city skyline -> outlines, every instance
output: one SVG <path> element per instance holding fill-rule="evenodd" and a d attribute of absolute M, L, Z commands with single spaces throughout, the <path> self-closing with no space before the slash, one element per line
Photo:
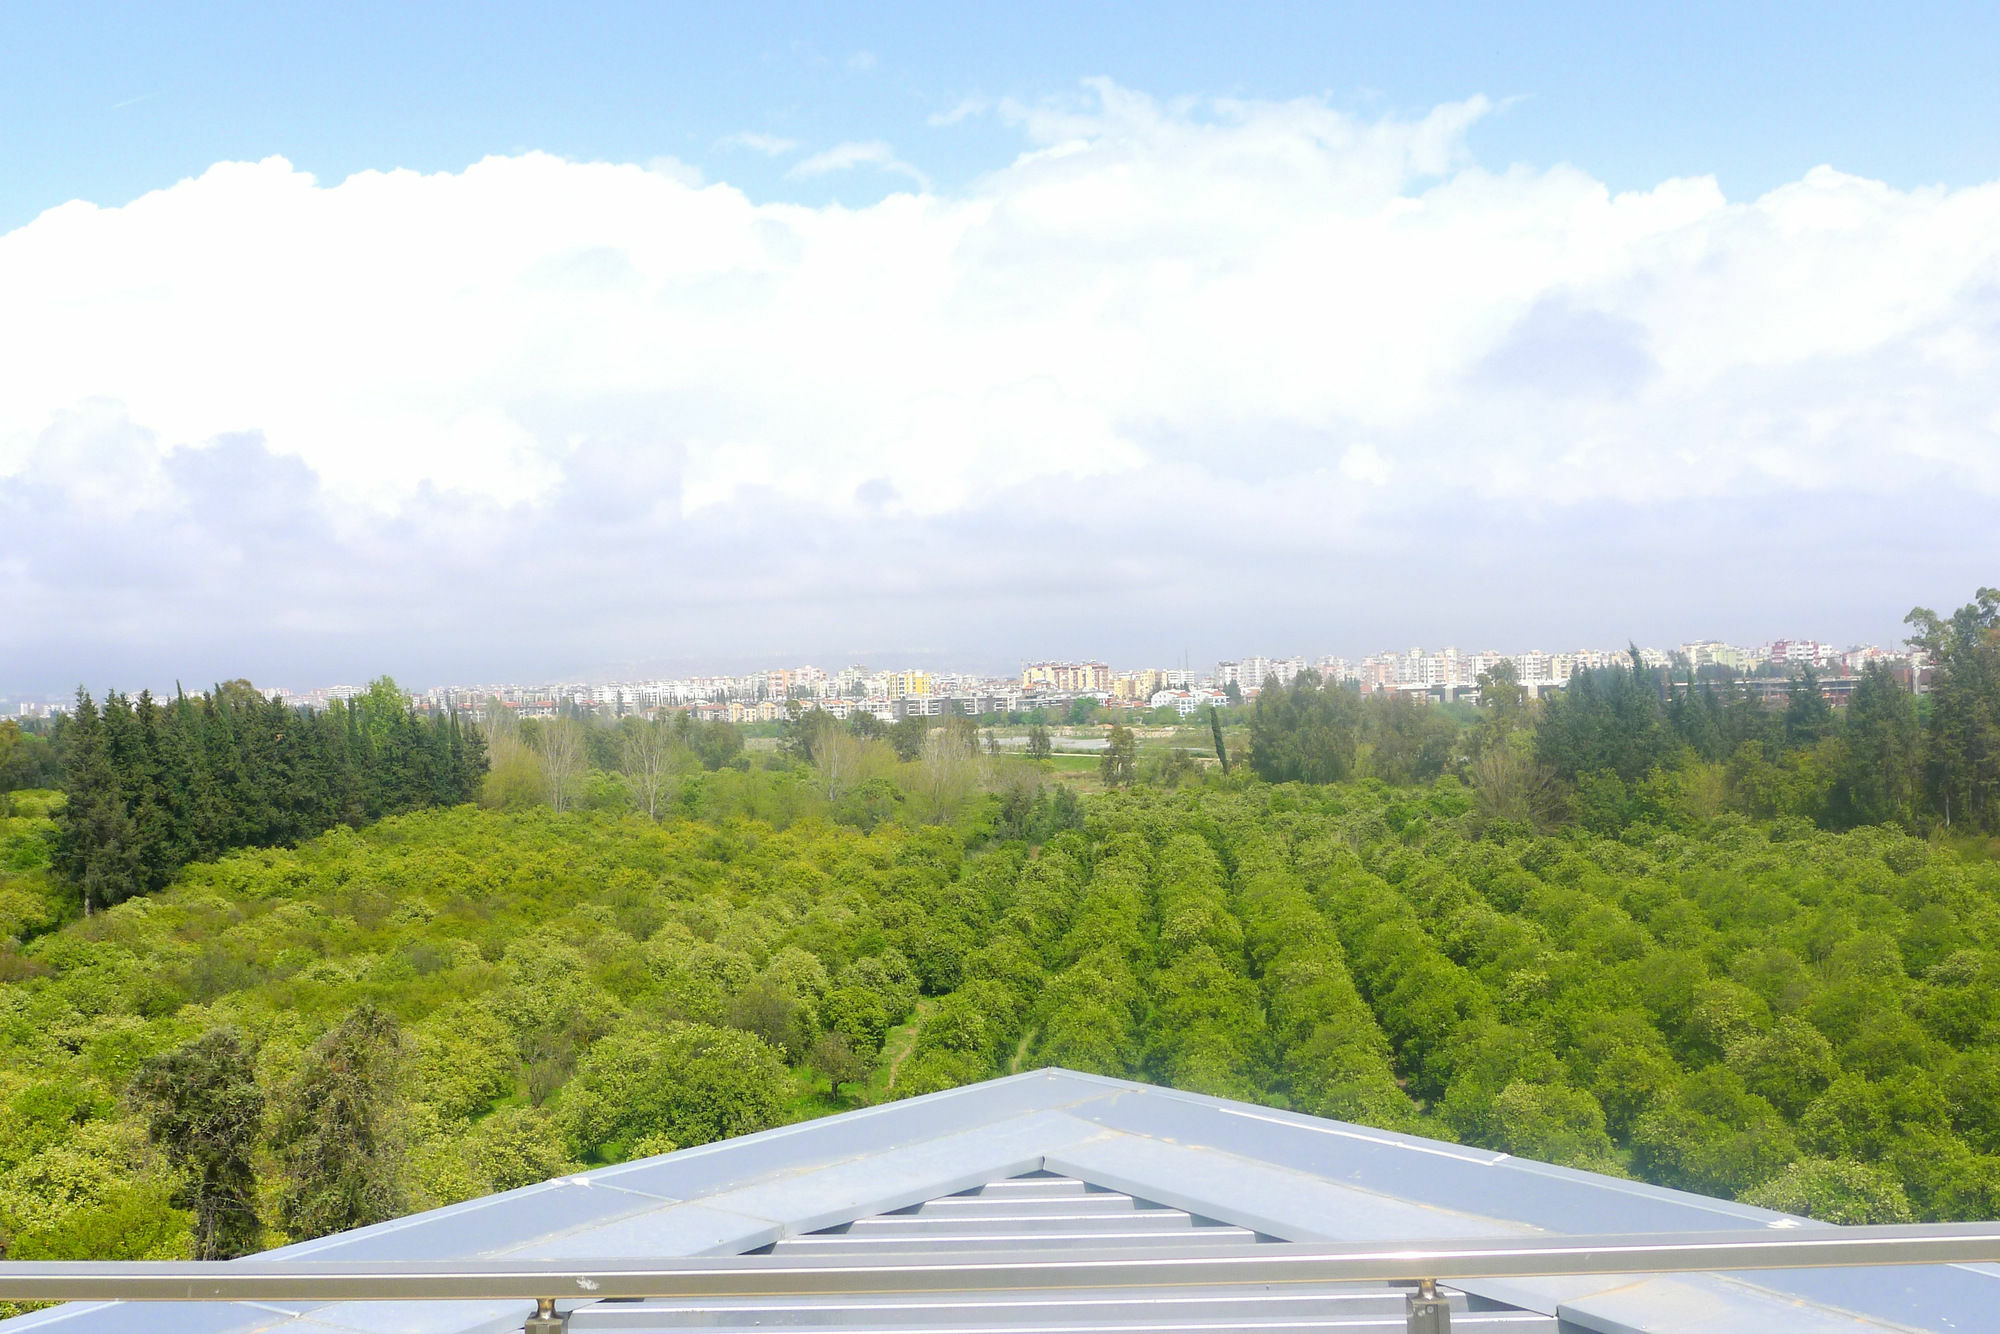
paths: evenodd
<path fill-rule="evenodd" d="M 1715 639 L 1684 640 L 1668 649 L 1649 646 L 1461 650 L 1455 645 L 1377 651 L 1351 657 L 1336 654 L 1244 655 L 1200 664 L 1116 665 L 1097 658 L 1023 659 L 1020 671 L 1009 673 L 908 663 L 883 668 L 855 662 L 831 669 L 803 663 L 738 672 L 715 670 L 694 673 L 441 682 L 398 682 L 421 705 L 435 709 L 494 698 L 509 702 L 585 703 L 638 708 L 736 700 L 858 698 L 977 694 L 1005 686 L 1057 695 L 1099 694 L 1144 699 L 1157 688 L 1246 686 L 1253 690 L 1270 675 L 1285 684 L 1308 667 L 1325 679 L 1355 683 L 1366 689 L 1429 683 L 1469 688 L 1484 669 L 1502 660 L 1514 663 L 1519 681 L 1535 689 L 1563 685 L 1575 670 L 1623 664 L 1634 647 L 1647 668 L 1718 666 L 1746 674 L 1766 665 L 1852 674 L 1867 662 L 1906 662 L 1912 655 L 1903 647 L 1791 637 L 1738 645 Z M 293 687 L 283 682 L 253 682 L 259 691 L 316 708 L 365 693 L 363 681 Z M 12 704 L 19 716 L 44 717 L 67 698 L 0 695 L 0 715 Z M 1135 694 L 1130 687 L 1140 678 L 1155 682 Z M 112 687 L 130 696 L 153 687 Z"/>

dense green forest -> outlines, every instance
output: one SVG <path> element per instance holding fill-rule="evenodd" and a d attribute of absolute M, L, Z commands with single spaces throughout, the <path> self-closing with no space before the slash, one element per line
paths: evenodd
<path fill-rule="evenodd" d="M 163 887 L 182 865 L 236 848 L 288 844 L 333 827 L 427 806 L 458 804 L 476 796 L 487 773 L 483 736 L 453 716 L 429 720 L 416 714 L 394 682 L 385 676 L 351 704 L 336 703 L 324 712 L 297 709 L 262 695 L 241 681 L 162 704 L 143 692 L 135 701 L 113 691 L 101 707 L 81 688 L 59 738 L 66 798 L 53 846 L 54 869 L 77 891 L 83 912 Z"/>
<path fill-rule="evenodd" d="M 0 1005 L 0 1224 L 14 1256 L 225 1254 L 640 1154 L 1045 1063 L 1139 1077 L 1847 1219 L 1987 1217 L 2000 1210 L 2000 869 L 1882 827 L 1842 834 L 1724 815 L 1699 834 L 1478 836 L 1473 795 L 1449 777 L 1425 789 L 1217 783 L 1092 796 L 1083 825 L 1036 848 L 971 829 L 884 824 L 869 834 L 813 818 L 781 831 L 756 821 L 439 809 L 188 867 L 165 893 L 133 899 L 10 952 Z M 241 1127 L 225 1153 L 175 1134 L 191 1105 L 235 1107 Z"/>
<path fill-rule="evenodd" d="M 715 723 L 573 716 L 479 730 L 412 714 L 394 686 L 326 715 L 285 710 L 234 686 L 164 705 L 113 695 L 11 755 L 21 773 L 59 773 L 64 791 L 15 790 L 0 813 L 0 1244 L 16 1257 L 229 1255 L 626 1158 L 1046 1064 L 1109 1073 L 1416 1132 L 1850 1222 L 2000 1215 L 2000 878 L 1992 765 L 2000 750 L 2000 596 L 1952 616 L 1917 620 L 1935 669 L 1921 698 L 1879 673 L 1835 711 L 1805 679 L 1773 710 L 1719 685 L 1636 670 L 1596 674 L 1537 702 L 1497 675 L 1477 711 L 1363 697 L 1304 678 L 1236 715 L 1149 729 L 1110 725 L 1101 754 L 1062 756 L 1036 723 L 1018 755 L 969 720 L 885 727 L 807 712 L 763 739 Z M 128 850 L 107 879 L 77 849 L 92 846 Z"/>

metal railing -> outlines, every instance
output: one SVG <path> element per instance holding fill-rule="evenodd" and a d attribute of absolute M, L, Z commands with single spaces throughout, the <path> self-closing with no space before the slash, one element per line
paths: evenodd
<path fill-rule="evenodd" d="M 1408 1301 L 1412 1333 L 1449 1330 L 1449 1313 L 1435 1285 L 1475 1279 L 1769 1270 L 1862 1266 L 2000 1263 L 2000 1222 L 1569 1237 L 1483 1238 L 1422 1243 L 1275 1244 L 1164 1250 L 1133 1247 L 997 1256 L 940 1253 L 936 1258 L 759 1255 L 690 1259 L 601 1259 L 587 1263 L 501 1260 L 357 1262 L 249 1258 L 230 1262 L 0 1262 L 0 1299 L 19 1301 L 526 1301 L 538 1308 L 523 1326 L 528 1334 L 554 1334 L 566 1326 L 557 1304 L 617 1298 L 718 1298 L 876 1296 L 1388 1281 L 1416 1285 Z"/>

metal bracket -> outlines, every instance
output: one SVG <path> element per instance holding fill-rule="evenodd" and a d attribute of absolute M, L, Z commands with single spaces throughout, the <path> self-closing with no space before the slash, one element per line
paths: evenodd
<path fill-rule="evenodd" d="M 1407 1334 L 1449 1334 L 1451 1326 L 1450 1310 L 1447 1300 L 1440 1295 L 1433 1279 L 1420 1280 L 1417 1290 L 1407 1297 Z"/>
<path fill-rule="evenodd" d="M 568 1334 L 568 1315 L 556 1313 L 554 1298 L 542 1298 L 537 1300 L 537 1312 L 527 1319 L 523 1328 L 523 1334 Z"/>

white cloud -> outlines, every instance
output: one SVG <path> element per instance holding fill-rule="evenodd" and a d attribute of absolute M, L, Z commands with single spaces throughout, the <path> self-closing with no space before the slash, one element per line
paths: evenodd
<path fill-rule="evenodd" d="M 799 146 L 798 142 L 792 139 L 757 132 L 745 131 L 725 136 L 716 142 L 718 147 L 747 149 L 768 156 L 782 156 L 796 151 Z"/>
<path fill-rule="evenodd" d="M 928 182 L 923 173 L 897 156 L 892 147 L 884 141 L 846 141 L 803 160 L 790 169 L 788 175 L 797 178 L 808 178 L 865 166 L 887 172 L 907 176 L 928 187 Z"/>
<path fill-rule="evenodd" d="M 1102 82 L 1060 104 L 1000 109 L 1024 137 L 1020 156 L 957 190 L 894 194 L 866 207 L 763 204 L 682 171 L 522 154 L 448 173 L 372 172 L 325 184 L 279 160 L 226 164 L 117 208 L 69 203 L 0 238 L 0 496 L 76 517 L 144 504 L 208 533 L 230 525 L 229 507 L 172 499 L 187 464 L 235 432 L 310 470 L 336 564 L 372 568 L 343 542 L 382 542 L 380 523 L 419 514 L 462 551 L 518 552 L 506 528 L 527 511 L 581 535 L 607 510 L 657 523 L 741 524 L 766 544 L 796 542 L 813 514 L 834 525 L 894 515 L 940 526 L 885 568 L 947 588 L 1040 568 L 990 506 L 1003 488 L 1037 512 L 1037 541 L 1148 566 L 1161 543 L 1200 541 L 1213 559 L 1304 559 L 1428 513 L 1586 506 L 1764 505 L 1795 516 L 1819 494 L 1932 485 L 1966 498 L 2000 496 L 2000 186 L 1903 191 L 1822 168 L 1759 199 L 1732 202 L 1706 177 L 1617 194 L 1574 167 L 1488 169 L 1470 158 L 1465 133 L 1489 107 L 1476 97 L 1413 119 L 1358 120 L 1318 102 L 1160 101 Z M 801 178 L 863 167 L 922 178 L 883 142 L 846 143 L 795 165 Z M 50 585 L 45 558 L 0 530 L 0 604 Z M 1071 493 L 1118 498 L 1118 524 L 1049 503 Z M 1843 538 L 1812 521 L 1799 540 L 1831 548 Z M 981 557 L 944 559 L 954 531 Z"/>
<path fill-rule="evenodd" d="M 1341 457 L 1338 470 L 1345 478 L 1373 486 L 1382 486 L 1388 482 L 1390 475 L 1390 467 L 1388 462 L 1370 443 L 1362 442 L 1350 446 Z"/>
<path fill-rule="evenodd" d="M 1233 441 L 1275 431 L 1317 433 L 1330 463 L 1363 435 L 1403 482 L 1425 475 L 1576 496 L 1708 493 L 1886 468 L 1904 454 L 1955 467 L 1974 485 L 2000 486 L 1990 425 L 2000 259 L 2000 187 L 1904 192 L 1821 168 L 1757 201 L 1732 204 L 1705 178 L 1616 195 L 1573 168 L 1492 172 L 1466 162 L 1462 136 L 1486 105 L 1476 98 L 1413 121 L 1358 121 L 1315 102 L 1162 104 L 1105 83 L 1085 103 L 1017 112 L 1033 148 L 954 195 L 893 196 L 864 209 L 755 205 L 734 189 L 674 172 L 529 155 L 485 160 L 455 174 L 367 173 L 328 186 L 278 160 L 225 165 L 117 209 L 70 203 L 0 239 L 0 286 L 11 295 L 0 337 L 0 470 L 18 466 L 53 416 L 95 399 L 122 403 L 163 448 L 253 428 L 342 488 L 391 501 L 421 482 L 508 495 L 546 484 L 574 438 L 614 403 L 672 439 L 759 444 L 786 475 L 840 474 L 802 492 L 841 496 L 888 464 L 927 458 L 937 505 L 994 462 L 1071 472 L 1144 466 L 1153 431 Z M 914 173 L 885 143 L 856 141 L 801 160 L 799 177 L 864 167 Z M 1235 446 L 1205 461 L 1227 472 Z"/>
<path fill-rule="evenodd" d="M 648 160 L 646 166 L 648 170 L 689 187 L 697 187 L 705 183 L 705 178 L 700 168 L 670 155 L 658 155 Z"/>
<path fill-rule="evenodd" d="M 944 127 L 954 125 L 970 117 L 981 114 L 991 109 L 992 105 L 989 99 L 981 97 L 971 97 L 962 100 L 950 109 L 942 112 L 934 113 L 927 117 L 927 124 L 933 127 Z"/>

